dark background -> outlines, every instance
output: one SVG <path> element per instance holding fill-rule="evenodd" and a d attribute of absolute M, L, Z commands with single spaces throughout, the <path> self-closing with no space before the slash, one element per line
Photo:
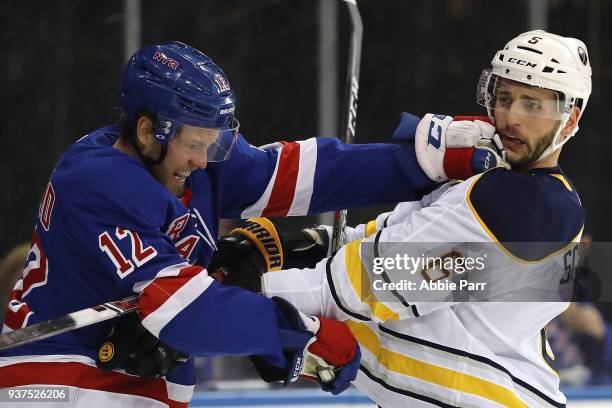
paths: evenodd
<path fill-rule="evenodd" d="M 0 255 L 19 242 L 29 240 L 40 196 L 56 161 L 68 145 L 92 129 L 114 122 L 120 72 L 123 64 L 123 1 L 116 0 L 99 2 L 67 0 L 18 2 L 5 0 L 0 3 L 3 84 L 1 93 L 2 131 L 0 174 L 3 186 L 0 199 Z M 527 30 L 528 0 L 499 2 L 483 0 L 359 0 L 364 23 L 364 43 L 360 85 L 357 142 L 387 141 L 403 110 L 413 113 L 484 114 L 474 99 L 477 78 L 497 50 L 516 34 Z M 243 133 L 252 144 L 308 138 L 317 134 L 318 1 L 312 0 L 275 0 L 175 1 L 142 0 L 142 45 L 173 39 L 186 42 L 205 52 L 225 70 L 239 99 L 237 113 Z M 609 113 L 604 98 L 612 88 L 612 2 L 604 0 L 548 0 L 549 31 L 582 39 L 588 45 L 593 69 L 593 92 L 576 138 L 563 148 L 561 164 L 580 192 L 587 214 L 586 230 L 598 241 L 610 240 L 612 225 L 608 212 L 612 198 L 605 166 L 612 144 L 607 131 Z M 338 12 L 340 22 L 339 93 L 343 93 L 348 38 L 348 13 L 342 5 Z M 377 208 L 352 212 L 349 222 L 366 221 Z"/>

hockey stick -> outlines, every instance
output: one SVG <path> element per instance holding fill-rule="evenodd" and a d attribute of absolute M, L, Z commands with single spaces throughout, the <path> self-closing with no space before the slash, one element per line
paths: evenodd
<path fill-rule="evenodd" d="M 69 331 L 97 323 L 137 311 L 139 307 L 137 296 L 130 296 L 119 300 L 110 302 L 73 312 L 69 314 L 50 320 L 35 324 L 0 335 L 0 351 L 26 344 L 56 335 Z"/>
<path fill-rule="evenodd" d="M 362 20 L 357 5 L 356 0 L 343 0 L 346 4 L 350 13 L 352 31 L 350 47 L 345 97 L 344 143 L 349 144 L 353 143 L 355 136 L 356 116 L 357 110 L 360 66 L 362 42 L 363 26 Z M 342 210 L 334 212 L 334 220 L 332 238 L 332 250 L 334 254 L 341 248 L 345 241 L 345 231 L 347 214 L 347 210 Z"/>
<path fill-rule="evenodd" d="M 126 314 L 135 312 L 139 310 L 138 296 L 134 295 L 119 300 L 102 304 L 77 311 L 68 314 L 51 320 L 45 321 L 0 335 L 0 351 L 31 343 L 36 341 L 118 317 Z M 316 367 L 316 373 L 321 381 L 325 383 L 331 383 L 335 378 L 334 367 L 327 365 L 320 365 Z"/>

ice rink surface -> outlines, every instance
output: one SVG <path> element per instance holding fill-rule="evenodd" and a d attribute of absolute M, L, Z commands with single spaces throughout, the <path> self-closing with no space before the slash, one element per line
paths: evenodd
<path fill-rule="evenodd" d="M 376 406 L 365 396 L 353 388 L 338 396 L 334 396 L 316 389 L 295 389 L 293 390 L 235 390 L 200 392 L 196 393 L 190 405 L 192 407 L 285 407 L 300 408 L 317 407 L 338 408 L 371 408 Z M 569 388 L 564 390 L 568 400 L 567 408 L 612 408 L 612 386 L 599 387 Z"/>

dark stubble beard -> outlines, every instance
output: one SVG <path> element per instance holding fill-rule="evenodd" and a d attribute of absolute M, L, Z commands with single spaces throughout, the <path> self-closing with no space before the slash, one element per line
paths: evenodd
<path fill-rule="evenodd" d="M 556 127 L 535 142 L 535 147 L 527 143 L 525 145 L 527 148 L 527 153 L 522 157 L 516 160 L 508 160 L 509 164 L 513 167 L 511 168 L 518 171 L 526 171 L 533 165 L 537 162 L 540 156 L 544 151 L 552 142 L 552 141 L 555 136 L 557 128 Z"/>
<path fill-rule="evenodd" d="M 154 166 L 149 166 L 149 170 L 153 177 L 161 184 L 167 189 L 175 196 L 179 198 L 184 194 L 184 187 L 175 184 L 171 182 L 168 184 L 165 183 L 164 176 L 168 178 L 169 180 L 173 181 L 173 174 L 167 175 L 164 174 L 164 169 L 159 165 L 152 165 Z"/>

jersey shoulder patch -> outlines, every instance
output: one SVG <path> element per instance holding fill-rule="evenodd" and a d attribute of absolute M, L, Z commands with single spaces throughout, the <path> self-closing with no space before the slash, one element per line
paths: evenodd
<path fill-rule="evenodd" d="M 584 222 L 584 212 L 575 188 L 559 169 L 538 169 L 528 173 L 498 169 L 494 169 L 483 174 L 475 180 L 467 194 L 468 203 L 481 225 L 490 236 L 513 255 L 526 261 L 537 261 L 565 247 L 581 232 Z"/>

